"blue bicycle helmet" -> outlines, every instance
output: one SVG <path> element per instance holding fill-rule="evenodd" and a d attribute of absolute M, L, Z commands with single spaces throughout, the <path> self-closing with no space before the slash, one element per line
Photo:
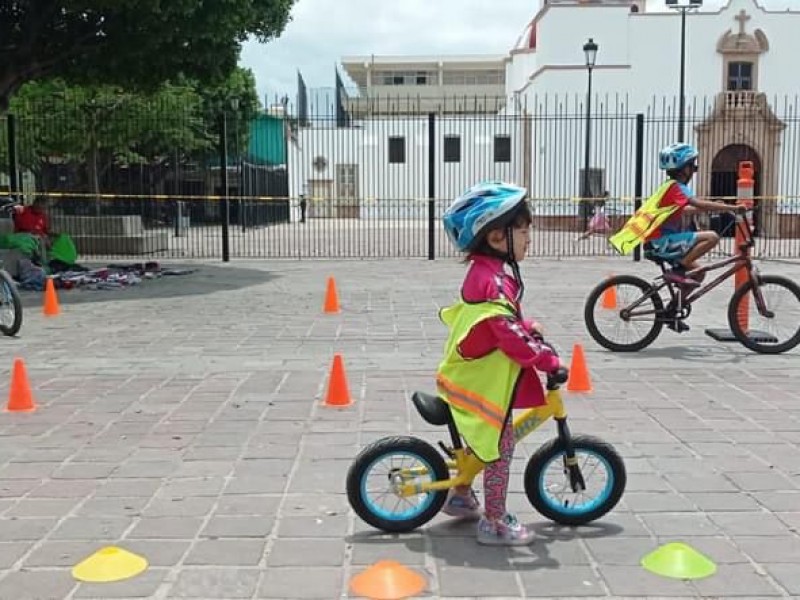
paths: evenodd
<path fill-rule="evenodd" d="M 699 155 L 698 149 L 689 144 L 683 143 L 675 143 L 667 146 L 662 149 L 659 154 L 659 168 L 666 171 L 680 169 L 697 158 Z"/>
<path fill-rule="evenodd" d="M 525 201 L 528 192 L 525 188 L 501 181 L 486 181 L 473 186 L 452 202 L 443 215 L 443 223 L 446 233 L 457 248 L 461 251 L 471 251 L 485 233 L 495 227 L 504 225 L 503 218 Z"/>

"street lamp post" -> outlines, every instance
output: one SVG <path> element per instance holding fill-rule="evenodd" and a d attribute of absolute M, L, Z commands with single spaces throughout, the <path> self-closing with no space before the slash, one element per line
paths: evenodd
<path fill-rule="evenodd" d="M 582 188 L 582 197 L 581 210 L 583 222 L 583 230 L 587 230 L 589 209 L 587 200 L 590 196 L 589 181 L 590 148 L 591 132 L 591 105 L 592 83 L 592 71 L 595 65 L 598 46 L 590 37 L 583 47 L 588 75 L 588 82 L 586 106 L 585 145 L 584 168 Z"/>
<path fill-rule="evenodd" d="M 685 47 L 686 25 L 686 12 L 697 9 L 703 4 L 703 0 L 688 0 L 688 4 L 684 3 L 679 3 L 678 0 L 664 0 L 667 7 L 674 10 L 680 11 L 681 15 L 680 74 L 679 109 L 678 132 L 678 142 L 684 142 L 685 100 Z"/>

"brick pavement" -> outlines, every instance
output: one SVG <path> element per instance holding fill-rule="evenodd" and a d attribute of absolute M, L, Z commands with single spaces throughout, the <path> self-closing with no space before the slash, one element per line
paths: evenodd
<path fill-rule="evenodd" d="M 471 528 L 438 517 L 421 532 L 399 536 L 380 535 L 352 516 L 344 494 L 344 475 L 359 447 L 386 434 L 415 432 L 433 443 L 444 436 L 424 425 L 407 400 L 413 389 L 430 390 L 445 331 L 436 317 L 436 306 L 449 302 L 464 270 L 456 261 L 248 262 L 201 267 L 202 278 L 241 281 L 206 293 L 113 301 L 125 292 L 92 292 L 108 299 L 73 303 L 62 293 L 63 316 L 49 320 L 29 309 L 20 339 L 1 339 L 0 392 L 5 402 L 12 357 L 24 357 L 40 410 L 31 414 L 0 413 L 0 598 L 344 598 L 351 575 L 384 557 L 423 569 L 429 578 L 429 596 L 445 598 L 546 597 L 800 597 L 800 395 L 796 383 L 799 351 L 776 357 L 758 356 L 735 344 L 717 344 L 701 332 L 705 326 L 725 326 L 724 306 L 731 289 L 725 286 L 698 305 L 688 334 L 663 333 L 651 348 L 637 355 L 614 355 L 597 347 L 586 335 L 581 319 L 583 298 L 597 279 L 610 272 L 654 273 L 652 266 L 618 260 L 526 261 L 527 312 L 544 323 L 549 337 L 568 357 L 573 342 L 584 342 L 595 390 L 590 396 L 566 395 L 573 430 L 607 438 L 627 458 L 628 489 L 616 511 L 592 526 L 570 531 L 549 525 L 526 504 L 520 479 L 527 454 L 555 431 L 548 425 L 516 451 L 510 504 L 541 536 L 529 549 L 485 549 L 474 544 Z M 673 538 L 689 542 L 719 563 L 718 575 L 693 583 L 657 578 L 637 566 L 642 554 Z M 112 584 L 79 584 L 70 577 L 70 568 L 93 551 L 112 543 L 145 555 L 151 567 L 137 578 Z M 342 351 L 355 404 L 341 411 L 320 406 L 331 355 Z M 321 315 L 325 278 L 335 274 L 344 311 L 339 315 Z M 770 263 L 763 270 L 800 278 L 798 267 Z"/>

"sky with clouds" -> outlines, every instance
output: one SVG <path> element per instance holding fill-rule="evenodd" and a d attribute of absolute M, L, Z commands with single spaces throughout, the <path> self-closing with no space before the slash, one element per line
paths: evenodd
<path fill-rule="evenodd" d="M 334 67 L 344 55 L 403 55 L 504 54 L 509 51 L 541 5 L 542 0 L 401 0 L 393 2 L 382 0 L 297 0 L 292 10 L 292 18 L 279 38 L 266 44 L 249 41 L 242 49 L 240 64 L 253 70 L 262 102 L 266 95 L 270 103 L 285 93 L 294 103 L 297 87 L 297 69 L 301 72 L 309 90 L 334 87 Z M 778 11 L 790 6 L 800 4 L 800 0 L 759 0 L 759 4 Z M 729 0 L 704 0 L 704 11 L 727 4 Z"/>
<path fill-rule="evenodd" d="M 308 88 L 334 88 L 334 67 L 343 56 L 353 55 L 506 54 L 540 6 L 540 0 L 403 0 L 392 2 L 377 0 L 345 0 L 339 3 L 328 0 L 298 0 L 292 11 L 292 18 L 280 38 L 264 45 L 250 41 L 243 46 L 240 64 L 253 70 L 261 98 L 267 95 L 271 102 L 277 95 L 287 93 L 294 102 L 298 68 L 301 72 Z"/>

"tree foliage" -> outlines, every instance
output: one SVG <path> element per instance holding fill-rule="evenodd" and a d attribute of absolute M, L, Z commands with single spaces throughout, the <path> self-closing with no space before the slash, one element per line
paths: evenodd
<path fill-rule="evenodd" d="M 61 78 L 72 83 L 122 85 L 129 89 L 135 87 L 152 91 L 165 81 L 173 80 L 180 75 L 203 82 L 221 81 L 233 71 L 237 63 L 242 42 L 251 36 L 261 41 L 266 41 L 280 34 L 288 21 L 294 0 L 4 0 L 0 5 L 0 112 L 5 111 L 12 96 L 24 83 L 48 77 Z"/>
<path fill-rule="evenodd" d="M 17 159 L 19 168 L 37 173 L 47 164 L 64 164 L 83 165 L 92 190 L 97 194 L 103 171 L 113 166 L 140 164 L 178 163 L 192 159 L 202 160 L 209 155 L 217 156 L 219 141 L 218 119 L 224 110 L 231 125 L 228 132 L 229 152 L 238 153 L 246 147 L 249 122 L 260 109 L 253 75 L 248 69 L 236 68 L 226 79 L 213 86 L 180 77 L 148 93 L 131 91 L 114 85 L 70 85 L 60 78 L 25 84 L 12 100 L 10 110 L 17 122 Z M 0 142 L 0 169 L 7 165 L 6 144 Z"/>

